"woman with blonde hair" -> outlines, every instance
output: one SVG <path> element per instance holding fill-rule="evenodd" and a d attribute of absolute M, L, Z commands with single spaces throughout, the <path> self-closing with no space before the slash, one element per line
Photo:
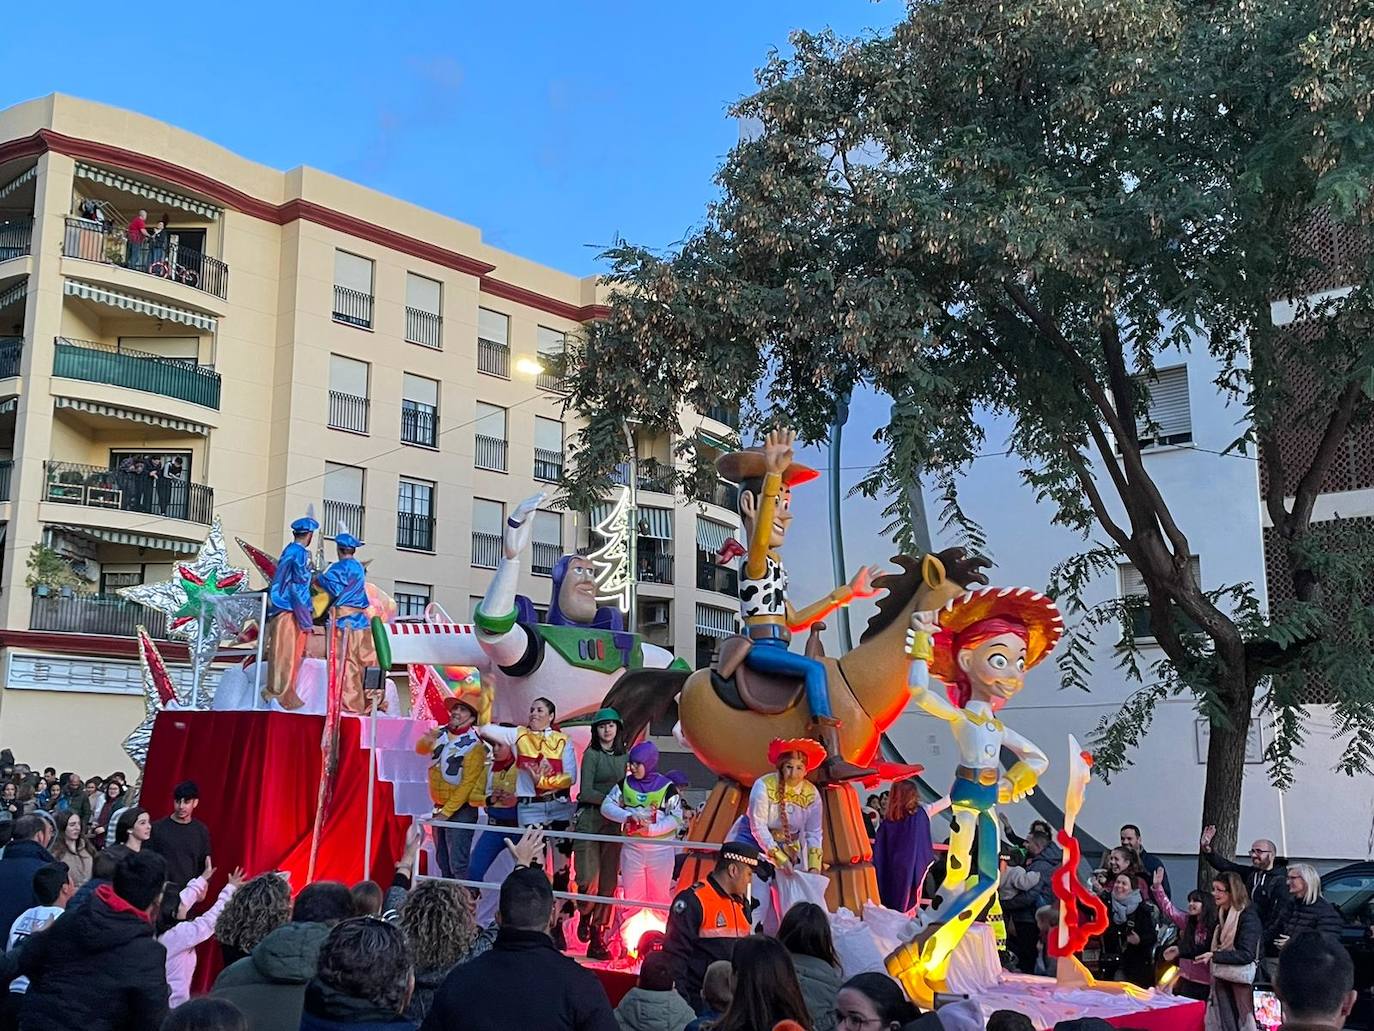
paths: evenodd
<path fill-rule="evenodd" d="M 414 956 L 414 991 L 404 1017 L 419 1024 L 426 1018 L 436 992 L 453 967 L 488 951 L 494 938 L 494 932 L 477 928 L 472 898 L 466 889 L 443 880 L 425 880 L 409 893 L 400 908 L 399 923 L 408 940 Z"/>
<path fill-rule="evenodd" d="M 1343 918 L 1335 906 L 1321 895 L 1321 878 L 1315 868 L 1305 863 L 1290 863 L 1286 873 L 1289 898 L 1276 923 L 1275 943 L 1281 950 L 1294 935 L 1307 931 L 1329 934 L 1339 938 L 1345 926 Z"/>
<path fill-rule="evenodd" d="M 1212 893 L 1218 912 L 1218 924 L 1213 936 L 1212 950 L 1197 957 L 1198 962 L 1210 965 L 1213 983 L 1205 1014 L 1205 1031 L 1256 1031 L 1253 1009 L 1253 987 L 1259 958 L 1263 950 L 1263 926 L 1242 879 L 1232 871 L 1216 874 L 1213 880 Z"/>
<path fill-rule="evenodd" d="M 86 839 L 86 831 L 79 812 L 70 809 L 55 815 L 56 830 L 53 843 L 49 849 L 54 859 L 67 865 L 74 885 L 78 888 L 91 878 L 96 852 Z"/>
<path fill-rule="evenodd" d="M 279 872 L 271 872 L 256 876 L 242 885 L 221 911 L 215 925 L 214 934 L 220 945 L 225 968 L 247 955 L 271 932 L 288 923 L 292 913 L 290 886 L 285 876 Z"/>

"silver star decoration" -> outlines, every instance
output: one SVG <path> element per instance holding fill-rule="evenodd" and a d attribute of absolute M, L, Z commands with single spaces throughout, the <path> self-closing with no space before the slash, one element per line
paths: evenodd
<path fill-rule="evenodd" d="M 141 770 L 145 765 L 154 723 L 158 714 L 175 701 L 177 707 L 186 708 L 189 703 L 189 688 L 179 687 L 169 674 L 163 658 L 155 643 L 142 625 L 137 628 L 138 651 L 142 678 L 146 717 L 123 741 L 123 748 Z"/>

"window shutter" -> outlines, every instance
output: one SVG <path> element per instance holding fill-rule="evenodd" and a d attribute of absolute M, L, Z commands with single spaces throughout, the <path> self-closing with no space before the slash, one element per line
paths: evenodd
<path fill-rule="evenodd" d="M 1145 378 L 1144 384 L 1149 394 L 1148 420 L 1140 424 L 1138 432 L 1141 439 L 1163 444 L 1188 442 L 1192 440 L 1187 366 L 1180 366 L 1158 371 L 1155 378 Z"/>
<path fill-rule="evenodd" d="M 503 532 L 504 516 L 504 506 L 499 502 L 477 498 L 473 502 L 473 529 L 477 532 L 500 536 Z"/>
<path fill-rule="evenodd" d="M 537 542 L 562 547 L 562 519 L 561 514 L 542 510 L 534 512 L 534 521 L 532 531 L 532 539 Z"/>
<path fill-rule="evenodd" d="M 534 446 L 539 449 L 557 453 L 563 453 L 563 422 L 556 420 L 535 416 L 535 425 Z"/>
<path fill-rule="evenodd" d="M 436 408 L 438 401 L 438 382 L 431 379 L 404 373 L 403 378 L 403 399 Z"/>
<path fill-rule="evenodd" d="M 326 463 L 324 479 L 324 499 L 352 505 L 361 505 L 363 501 L 363 491 L 364 469 L 355 467 Z"/>
<path fill-rule="evenodd" d="M 407 273 L 406 286 L 406 303 L 409 308 L 440 316 L 441 292 L 441 283 L 413 273 Z"/>
<path fill-rule="evenodd" d="M 506 409 L 501 407 L 478 401 L 475 412 L 476 418 L 475 423 L 477 435 L 499 440 L 506 440 Z"/>
<path fill-rule="evenodd" d="M 561 355 L 566 347 L 566 334 L 543 326 L 537 326 L 537 352 L 542 355 Z"/>
<path fill-rule="evenodd" d="M 369 259 L 340 250 L 335 250 L 335 285 L 371 295 L 373 286 L 373 263 Z"/>
<path fill-rule="evenodd" d="M 509 319 L 507 315 L 484 308 L 479 308 L 478 315 L 478 338 L 503 345 L 508 344 L 509 332 Z"/>
<path fill-rule="evenodd" d="M 369 368 L 368 363 L 337 355 L 330 355 L 330 390 L 358 397 L 368 397 Z"/>

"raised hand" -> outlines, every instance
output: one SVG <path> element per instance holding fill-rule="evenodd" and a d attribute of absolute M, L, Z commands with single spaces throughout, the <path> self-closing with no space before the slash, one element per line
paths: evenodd
<path fill-rule="evenodd" d="M 763 448 L 765 468 L 769 473 L 783 473 L 793 461 L 796 432 L 791 429 L 774 429 L 767 434 Z"/>
<path fill-rule="evenodd" d="M 1212 842 L 1216 833 L 1216 829 L 1215 825 L 1208 825 L 1203 831 L 1200 840 L 1200 846 L 1203 852 L 1210 852 L 1212 849 Z"/>
<path fill-rule="evenodd" d="M 503 533 L 503 554 L 506 559 L 515 560 L 527 547 L 532 537 L 533 525 L 532 517 L 547 497 L 547 493 L 542 492 L 519 503 L 508 517 Z"/>
<path fill-rule="evenodd" d="M 872 584 L 872 580 L 881 575 L 883 570 L 867 566 L 862 566 L 848 584 L 855 598 L 869 598 L 875 596 L 880 589 Z"/>
<path fill-rule="evenodd" d="M 211 857 L 207 856 L 205 862 L 201 877 L 208 883 L 212 880 L 215 872 L 215 867 L 213 866 Z"/>
<path fill-rule="evenodd" d="M 236 866 L 228 877 L 227 883 L 236 889 L 242 886 L 246 878 L 245 872 L 242 866 Z"/>
<path fill-rule="evenodd" d="M 505 841 L 505 847 L 511 851 L 515 859 L 517 866 L 528 866 L 543 854 L 545 835 L 543 829 L 536 826 L 527 828 L 525 832 L 518 842 L 512 842 L 508 837 Z"/>
<path fill-rule="evenodd" d="M 1157 888 L 1162 887 L 1166 870 L 1161 866 L 1154 871 L 1152 879 L 1153 886 Z"/>

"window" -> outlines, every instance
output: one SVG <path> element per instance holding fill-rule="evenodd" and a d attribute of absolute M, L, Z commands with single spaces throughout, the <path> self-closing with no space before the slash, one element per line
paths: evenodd
<path fill-rule="evenodd" d="M 1138 439 L 1142 447 L 1159 447 L 1190 443 L 1192 438 L 1187 366 L 1183 365 L 1156 371 L 1153 377 L 1137 377 L 1149 394 L 1147 416 L 1138 423 L 1137 430 Z"/>
<path fill-rule="evenodd" d="M 500 472 L 507 472 L 507 412 L 505 408 L 479 401 L 476 403 L 474 464 L 477 468 Z"/>
<path fill-rule="evenodd" d="M 368 329 L 372 328 L 373 286 L 373 262 L 369 259 L 340 250 L 335 250 L 335 263 L 333 321 Z"/>
<path fill-rule="evenodd" d="M 701 589 L 734 596 L 738 595 L 738 573 L 734 569 L 717 564 L 716 557 L 735 532 L 727 525 L 698 515 L 696 524 L 697 564 L 697 587 Z"/>
<path fill-rule="evenodd" d="M 472 551 L 471 565 L 478 568 L 496 568 L 500 556 L 505 520 L 505 508 L 501 502 L 479 498 L 473 498 Z"/>
<path fill-rule="evenodd" d="M 328 427 L 363 434 L 368 433 L 369 417 L 369 378 L 370 368 L 368 363 L 331 353 L 329 372 L 329 402 Z"/>
<path fill-rule="evenodd" d="M 509 317 L 502 313 L 479 307 L 478 314 L 478 344 L 477 363 L 479 372 L 508 379 L 510 374 Z"/>
<path fill-rule="evenodd" d="M 562 555 L 562 517 L 560 513 L 538 510 L 533 515 L 531 572 L 535 575 L 551 576 L 553 566 Z"/>
<path fill-rule="evenodd" d="M 564 427 L 562 421 L 536 416 L 534 422 L 534 479 L 549 482 L 556 482 L 561 479 L 563 468 Z"/>
<path fill-rule="evenodd" d="M 396 604 L 398 617 L 419 617 L 424 615 L 424 610 L 431 600 L 432 586 L 396 580 L 394 588 L 393 597 Z"/>
<path fill-rule="evenodd" d="M 399 480 L 398 494 L 397 548 L 430 552 L 434 551 L 434 500 L 435 486 L 432 482 L 403 478 Z"/>
<path fill-rule="evenodd" d="M 540 325 L 537 329 L 537 355 L 541 368 L 536 378 L 536 384 L 539 388 L 554 391 L 563 391 L 563 366 L 566 347 L 566 334 Z"/>
<path fill-rule="evenodd" d="M 1129 631 L 1131 637 L 1138 642 L 1153 642 L 1154 638 L 1150 625 L 1151 609 L 1145 599 L 1147 593 L 1143 578 L 1133 565 L 1126 563 L 1118 566 L 1120 589 L 1122 600 L 1141 599 L 1138 603 L 1132 603 L 1126 616 L 1130 626 L 1123 628 L 1123 633 Z M 1200 561 L 1196 555 L 1190 559 L 1191 574 L 1201 584 Z M 1197 628 L 1189 618 L 1179 614 L 1185 632 L 1196 632 Z"/>
<path fill-rule="evenodd" d="M 405 339 L 410 342 L 437 349 L 442 347 L 442 283 L 408 271 L 406 281 L 406 312 Z"/>
<path fill-rule="evenodd" d="M 736 632 L 736 616 L 734 611 L 697 603 L 696 608 L 696 668 L 708 668 L 711 664 L 713 654 L 721 639 L 731 636 Z"/>
<path fill-rule="evenodd" d="M 438 446 L 438 405 L 439 385 L 437 381 L 407 373 L 403 373 L 403 396 L 401 418 L 401 442 L 434 448 Z"/>
<path fill-rule="evenodd" d="M 364 539 L 364 489 L 365 471 L 361 468 L 325 462 L 322 532 L 325 538 L 335 538 L 341 522 L 353 535 Z"/>
<path fill-rule="evenodd" d="M 637 511 L 636 577 L 639 582 L 673 584 L 673 510 L 655 506 L 640 506 Z"/>

